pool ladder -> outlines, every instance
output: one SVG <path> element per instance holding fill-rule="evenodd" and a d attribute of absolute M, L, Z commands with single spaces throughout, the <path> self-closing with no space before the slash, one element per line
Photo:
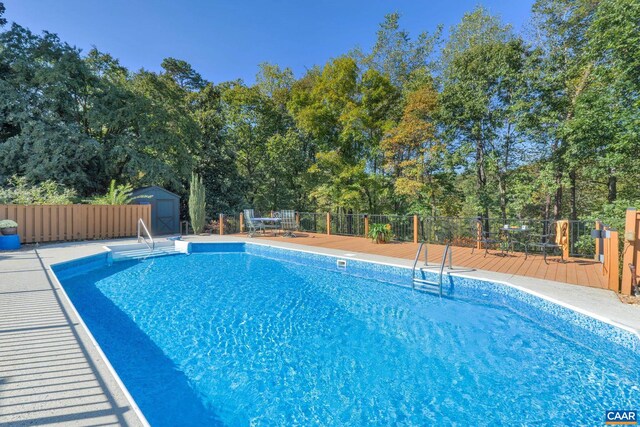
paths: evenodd
<path fill-rule="evenodd" d="M 412 274 L 412 289 L 415 289 L 416 285 L 428 285 L 431 287 L 437 287 L 439 296 L 442 296 L 442 291 L 443 275 L 445 264 L 448 260 L 448 269 L 452 270 L 452 250 L 449 244 L 446 245 L 443 254 L 439 270 L 438 281 L 436 282 L 416 277 L 416 272 L 420 272 L 423 271 L 423 267 L 418 267 L 417 264 L 423 248 L 425 248 L 424 255 L 424 267 L 428 266 L 428 247 L 423 241 L 417 250 L 413 265 Z"/>

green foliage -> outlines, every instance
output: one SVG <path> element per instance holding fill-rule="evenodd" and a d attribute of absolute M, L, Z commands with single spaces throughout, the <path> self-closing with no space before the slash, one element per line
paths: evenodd
<path fill-rule="evenodd" d="M 375 45 L 370 53 L 364 57 L 363 63 L 388 77 L 393 84 L 399 87 L 406 86 L 423 68 L 433 65 L 428 63 L 436 45 L 439 40 L 442 27 L 438 26 L 432 35 L 426 32 L 420 33 L 415 40 L 411 40 L 410 34 L 399 25 L 400 17 L 399 13 L 392 13 L 385 16 L 383 22 L 380 24 Z"/>
<path fill-rule="evenodd" d="M 70 201 L 76 193 L 85 199 L 102 192 L 112 179 L 130 186 L 155 185 L 166 187 L 187 199 L 190 180 L 205 188 L 201 200 L 207 213 L 230 213 L 249 206 L 258 210 L 296 209 L 353 212 L 533 218 L 585 217 L 618 200 L 640 200 L 640 170 L 635 163 L 640 147 L 640 59 L 638 23 L 640 4 L 626 0 L 537 0 L 532 9 L 531 32 L 519 34 L 480 6 L 468 12 L 442 42 L 440 26 L 414 35 L 403 29 L 398 13 L 385 15 L 372 48 L 339 55 L 297 77 L 290 68 L 261 63 L 253 86 L 238 80 L 216 84 L 206 81 L 186 60 L 164 58 L 159 72 L 128 70 L 109 54 L 92 49 L 85 55 L 49 32 L 37 36 L 21 26 L 2 27 L 4 7 L 0 5 L 0 180 L 20 176 L 22 190 L 13 185 L 0 190 L 1 198 L 34 203 L 57 196 Z M 182 216 L 189 215 L 186 203 L 182 204 Z"/>
<path fill-rule="evenodd" d="M 392 229 L 390 224 L 375 223 L 370 225 L 368 236 L 373 241 L 377 243 L 385 243 L 391 240 L 393 237 Z"/>
<path fill-rule="evenodd" d="M 191 177 L 190 190 L 188 205 L 189 205 L 189 214 L 191 221 L 192 228 L 196 234 L 200 233 L 204 230 L 206 210 L 206 196 L 202 178 L 196 174 L 194 172 Z"/>
<path fill-rule="evenodd" d="M 124 205 L 132 203 L 135 200 L 142 198 L 149 198 L 153 196 L 133 196 L 133 187 L 129 184 L 121 184 L 116 186 L 116 181 L 111 179 L 110 185 L 106 194 L 94 197 L 85 201 L 88 203 L 95 205 Z"/>
<path fill-rule="evenodd" d="M 18 225 L 15 221 L 11 220 L 0 220 L 0 229 L 9 228 L 13 228 L 18 226 Z"/>
<path fill-rule="evenodd" d="M 498 206 L 502 217 L 506 219 L 509 207 L 508 187 L 511 183 L 514 169 L 522 165 L 517 161 L 524 151 L 523 138 L 517 125 L 522 112 L 518 105 L 526 52 L 523 41 L 514 36 L 508 26 L 502 26 L 498 19 L 489 15 L 483 8 L 478 8 L 471 13 L 465 15 L 461 23 L 454 28 L 444 50 L 442 59 L 444 84 L 441 100 L 440 118 L 444 126 L 445 136 L 465 166 L 474 171 L 476 186 L 467 189 L 467 203 L 475 206 L 478 214 L 488 217 L 493 209 Z"/>
<path fill-rule="evenodd" d="M 2 16 L 6 10 L 4 5 L 3 2 L 0 2 L 0 27 L 4 26 L 6 23 L 7 22 L 6 19 L 2 18 Z"/>
<path fill-rule="evenodd" d="M 12 176 L 8 181 L 7 184 L 0 188 L 0 204 L 40 205 L 57 205 L 72 204 L 76 199 L 76 192 L 72 189 L 66 188 L 56 182 L 51 180 L 47 180 L 35 185 L 30 185 L 25 177 Z"/>

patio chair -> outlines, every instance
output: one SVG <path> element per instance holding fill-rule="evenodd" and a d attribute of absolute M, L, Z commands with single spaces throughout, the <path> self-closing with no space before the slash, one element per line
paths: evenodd
<path fill-rule="evenodd" d="M 564 262 L 564 256 L 563 249 L 564 243 L 562 240 L 566 230 L 560 228 L 565 226 L 566 223 L 553 222 L 551 226 L 546 234 L 530 234 L 530 238 L 536 238 L 536 241 L 531 242 L 531 241 L 526 244 L 527 249 L 525 255 L 525 259 L 527 259 L 528 253 L 528 248 L 531 247 L 536 248 L 542 251 L 545 263 L 548 264 L 547 259 L 547 253 L 550 249 L 552 253 L 556 248 L 560 250 L 561 261 Z"/>
<path fill-rule="evenodd" d="M 472 236 L 475 236 L 475 244 L 473 245 L 471 253 L 473 253 L 478 244 L 483 244 L 485 251 L 484 257 L 488 254 L 489 246 L 494 245 L 501 245 L 503 241 L 499 232 L 494 232 L 492 233 L 485 230 L 481 219 L 478 219 L 472 222 L 471 233 L 472 231 Z M 478 233 L 478 225 L 479 225 L 482 232 Z"/>
<path fill-rule="evenodd" d="M 250 237 L 255 237 L 256 233 L 261 230 L 264 232 L 265 228 L 263 223 L 259 221 L 254 220 L 254 209 L 244 209 L 243 211 L 244 221 L 247 228 L 247 235 Z"/>
<path fill-rule="evenodd" d="M 280 224 L 283 231 L 283 236 L 296 237 L 294 232 L 298 231 L 298 225 L 296 219 L 294 210 L 284 210 L 280 212 L 281 218 L 281 222 Z"/>
<path fill-rule="evenodd" d="M 631 295 L 636 296 L 640 296 L 640 274 L 636 272 L 636 267 L 633 263 L 628 265 L 629 267 L 631 272 L 632 284 Z"/>

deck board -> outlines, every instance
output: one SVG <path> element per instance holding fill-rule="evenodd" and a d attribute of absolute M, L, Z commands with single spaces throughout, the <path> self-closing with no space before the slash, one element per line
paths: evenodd
<path fill-rule="evenodd" d="M 595 260 L 576 258 L 571 258 L 562 263 L 559 256 L 548 256 L 546 263 L 540 254 L 529 255 L 526 260 L 524 254 L 519 252 L 504 254 L 492 249 L 485 257 L 485 250 L 476 250 L 472 252 L 471 248 L 461 247 L 453 247 L 453 264 L 457 266 L 530 277 L 597 288 L 607 288 L 604 277 L 600 274 L 601 264 Z M 386 244 L 376 244 L 367 239 L 359 237 L 310 233 L 305 232 L 292 239 L 269 235 L 256 237 L 256 240 L 281 240 L 286 239 L 298 244 L 342 250 L 349 252 L 357 252 L 408 259 L 413 259 L 419 245 L 409 242 L 393 242 Z M 429 244 L 428 249 L 428 263 L 440 264 L 445 246 Z"/>

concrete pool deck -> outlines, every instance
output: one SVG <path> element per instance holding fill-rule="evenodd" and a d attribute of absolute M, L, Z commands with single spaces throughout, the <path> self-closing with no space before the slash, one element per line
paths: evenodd
<path fill-rule="evenodd" d="M 19 251 L 0 253 L 0 426 L 55 425 L 73 426 L 106 425 L 142 426 L 146 423 L 136 414 L 136 410 L 102 356 L 80 323 L 66 297 L 60 291 L 49 270 L 50 264 L 104 251 L 103 243 L 97 242 L 43 245 L 36 249 L 32 246 Z"/>
<path fill-rule="evenodd" d="M 107 241 L 90 241 L 30 246 L 16 252 L 0 252 L 0 364 L 0 426 L 43 425 L 145 425 L 145 421 L 99 351 L 50 271 L 52 264 L 103 252 L 103 245 L 121 245 L 135 243 L 131 238 Z M 528 277 L 455 267 L 455 257 L 453 274 L 509 283 L 533 293 L 640 332 L 640 306 L 624 305 L 613 292 L 607 290 L 573 285 Z M 362 253 L 346 253 L 342 250 L 296 244 L 296 239 L 284 238 L 265 240 L 259 238 L 251 239 L 235 236 L 189 236 L 184 240 L 201 242 L 212 241 L 244 241 L 356 259 L 406 266 L 412 266 L 412 260 Z"/>

